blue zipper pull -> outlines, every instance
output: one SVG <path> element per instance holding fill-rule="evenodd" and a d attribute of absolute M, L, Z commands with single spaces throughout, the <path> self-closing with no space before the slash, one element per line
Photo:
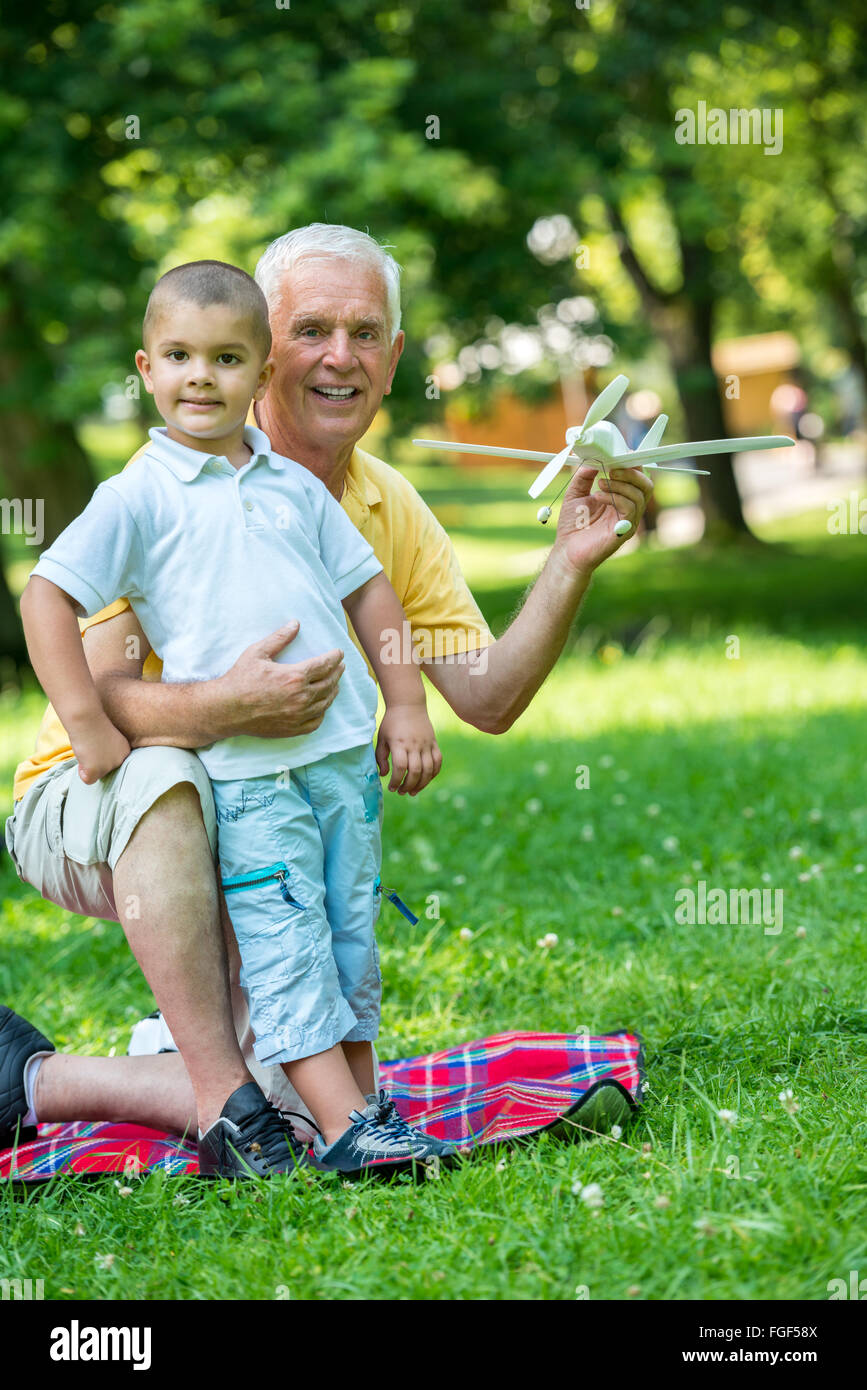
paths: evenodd
<path fill-rule="evenodd" d="M 382 885 L 381 879 L 378 875 L 374 887 L 374 891 L 380 890 L 388 900 L 392 902 L 403 916 L 413 925 L 418 924 L 419 918 L 411 911 L 394 890 L 391 890 Z"/>

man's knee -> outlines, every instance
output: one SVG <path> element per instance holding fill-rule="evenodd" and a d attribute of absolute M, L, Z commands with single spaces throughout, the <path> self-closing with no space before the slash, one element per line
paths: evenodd
<path fill-rule="evenodd" d="M 200 837 L 206 837 L 211 856 L 216 849 L 216 824 L 212 791 L 208 777 L 200 761 L 186 749 L 160 748 L 134 750 L 127 760 L 123 799 L 130 811 L 129 823 L 133 825 L 128 842 L 149 840 L 157 836 L 166 841 L 176 837 L 178 846 L 189 850 Z M 148 758 L 146 754 L 158 755 Z"/>

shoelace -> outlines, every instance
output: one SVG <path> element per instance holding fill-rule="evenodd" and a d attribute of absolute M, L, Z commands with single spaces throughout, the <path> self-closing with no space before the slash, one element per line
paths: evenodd
<path fill-rule="evenodd" d="M 392 1099 L 385 1091 L 381 1090 L 373 1116 L 364 1116 L 358 1111 L 352 1111 L 350 1117 L 354 1122 L 354 1129 L 358 1131 L 370 1126 L 376 1126 L 377 1136 L 381 1141 L 384 1148 L 392 1147 L 401 1143 L 411 1142 L 415 1143 L 419 1140 L 407 1122 L 400 1116 Z"/>
<path fill-rule="evenodd" d="M 250 1139 L 245 1146 L 245 1151 L 260 1154 L 268 1167 L 285 1158 L 288 1147 L 296 1158 L 300 1159 L 305 1151 L 305 1146 L 298 1138 L 285 1112 L 274 1111 L 261 1119 L 257 1115 L 256 1133 L 255 1138 Z M 244 1133 L 244 1124 L 241 1128 Z"/>

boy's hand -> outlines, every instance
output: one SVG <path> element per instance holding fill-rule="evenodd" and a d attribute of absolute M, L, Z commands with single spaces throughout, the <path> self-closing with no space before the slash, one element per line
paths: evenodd
<path fill-rule="evenodd" d="M 387 789 L 413 796 L 425 788 L 441 770 L 442 755 L 437 743 L 433 727 L 423 705 L 404 705 L 388 707 L 380 726 L 375 750 L 377 765 L 382 776 L 389 772 L 389 752 L 391 756 L 391 777 Z"/>
<path fill-rule="evenodd" d="M 74 735 L 70 734 L 70 741 L 78 762 L 79 776 L 84 783 L 93 784 L 121 765 L 130 752 L 130 744 L 125 737 L 104 714 L 77 728 Z"/>

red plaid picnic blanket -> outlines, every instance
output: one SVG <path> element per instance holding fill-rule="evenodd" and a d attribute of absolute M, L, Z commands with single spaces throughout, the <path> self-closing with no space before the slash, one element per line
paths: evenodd
<path fill-rule="evenodd" d="M 595 1037 L 509 1032 L 438 1052 L 380 1064 L 381 1085 L 391 1093 L 400 1114 L 437 1137 L 459 1142 L 463 1147 L 509 1141 L 547 1129 L 576 1135 L 630 1119 L 642 1100 L 643 1052 L 640 1036 L 625 1031 Z M 62 1172 L 89 1175 L 112 1172 L 135 1174 L 161 1168 L 172 1176 L 197 1172 L 196 1146 L 179 1137 L 128 1124 L 74 1123 L 40 1126 L 36 1140 L 0 1154 L 0 1177 L 39 1182 Z"/>

